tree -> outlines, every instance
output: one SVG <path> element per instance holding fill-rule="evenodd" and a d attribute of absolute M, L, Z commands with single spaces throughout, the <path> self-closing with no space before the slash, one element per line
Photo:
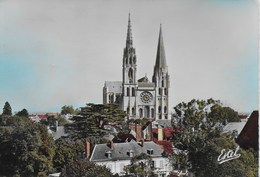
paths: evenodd
<path fill-rule="evenodd" d="M 64 105 L 61 109 L 61 114 L 64 115 L 69 114 L 73 115 L 75 112 L 75 111 L 73 107 L 74 106 L 69 105 L 71 106 Z"/>
<path fill-rule="evenodd" d="M 183 154 L 175 154 L 173 157 L 173 163 L 181 161 L 178 165 L 180 165 L 182 169 L 187 168 L 197 176 L 203 177 L 212 176 L 226 177 L 231 176 L 239 177 L 240 176 L 255 176 L 257 169 L 254 163 L 258 160 L 255 152 L 251 152 L 241 149 L 240 153 L 245 155 L 244 157 L 223 163 L 219 165 L 217 159 L 220 154 L 222 149 L 235 149 L 237 146 L 231 135 L 224 134 L 221 130 L 226 121 L 238 121 L 236 112 L 232 109 L 228 107 L 222 107 L 221 102 L 211 99 L 206 101 L 202 100 L 193 100 L 187 103 L 181 103 L 176 106 L 174 116 L 176 121 L 174 125 L 179 127 L 180 131 L 174 133 L 174 146 L 187 154 L 186 158 L 183 158 Z"/>
<path fill-rule="evenodd" d="M 27 117 L 28 119 L 29 115 L 29 114 L 27 110 L 26 109 L 22 109 L 22 110 L 15 114 L 18 116 L 23 117 Z"/>
<path fill-rule="evenodd" d="M 104 166 L 99 166 L 89 161 L 81 160 L 77 161 L 76 161 L 69 163 L 63 168 L 60 176 L 63 177 L 97 177 L 95 176 L 102 177 L 111 177 L 113 176 L 109 169 L 108 169 Z"/>
<path fill-rule="evenodd" d="M 131 160 L 131 164 L 124 167 L 124 172 L 125 170 L 126 174 L 133 174 L 137 176 L 144 177 L 148 176 L 151 177 L 157 177 L 157 176 L 154 172 L 154 165 L 151 156 L 148 155 L 144 153 L 141 153 L 141 154 L 134 156 Z"/>
<path fill-rule="evenodd" d="M 96 139 L 103 137 L 109 130 L 104 129 L 104 125 L 109 125 L 107 124 L 114 125 L 120 128 L 121 123 L 125 120 L 126 113 L 119 109 L 117 105 L 113 105 L 93 104 L 87 104 L 87 106 L 82 108 L 79 114 L 74 116 L 73 117 L 72 119 L 73 123 L 65 125 L 66 129 L 74 139 L 82 139 L 91 138 L 93 139 L 98 138 Z"/>
<path fill-rule="evenodd" d="M 11 116 L 12 114 L 12 109 L 9 103 L 10 102 L 5 102 L 5 105 L 4 106 L 2 115 L 4 115 Z"/>
<path fill-rule="evenodd" d="M 79 159 L 79 154 L 83 154 L 82 153 L 84 150 L 84 143 L 81 141 L 75 142 L 65 138 L 61 138 L 55 141 L 55 154 L 53 158 L 54 169 L 55 167 L 57 171 L 61 171 L 68 163 L 71 163 Z"/>
<path fill-rule="evenodd" d="M 13 125 L 0 126 L 0 160 L 0 176 L 25 176 L 29 177 L 38 176 L 47 176 L 47 174 L 53 172 L 52 158 L 54 153 L 52 137 L 48 134 L 48 130 L 45 126 L 37 124 L 28 124 L 21 126 L 17 127 Z"/>

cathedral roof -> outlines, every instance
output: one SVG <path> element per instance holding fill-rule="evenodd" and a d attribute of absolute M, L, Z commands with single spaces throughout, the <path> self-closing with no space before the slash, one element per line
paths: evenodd
<path fill-rule="evenodd" d="M 146 76 L 141 78 L 137 81 L 139 82 L 143 82 L 148 83 L 150 82 L 148 78 L 146 77 L 148 76 Z"/>
<path fill-rule="evenodd" d="M 107 92 L 122 93 L 122 82 L 120 81 L 105 81 L 105 85 L 103 86 L 109 91 Z"/>

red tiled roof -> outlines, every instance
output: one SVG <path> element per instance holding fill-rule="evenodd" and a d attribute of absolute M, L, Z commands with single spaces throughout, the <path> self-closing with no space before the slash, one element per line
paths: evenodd
<path fill-rule="evenodd" d="M 37 116 L 41 119 L 46 119 L 48 117 L 45 115 L 39 115 Z"/>

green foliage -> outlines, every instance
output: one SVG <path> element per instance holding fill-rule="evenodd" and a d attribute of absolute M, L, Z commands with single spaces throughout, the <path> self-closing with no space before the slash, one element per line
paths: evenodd
<path fill-rule="evenodd" d="M 108 169 L 104 166 L 98 166 L 91 162 L 82 160 L 78 160 L 80 161 L 75 161 L 68 164 L 63 168 L 61 173 L 61 177 L 99 177 L 111 177 L 113 176 L 109 169 Z"/>
<path fill-rule="evenodd" d="M 12 114 L 12 109 L 9 103 L 10 102 L 5 102 L 5 105 L 4 106 L 2 115 L 4 115 L 11 116 Z"/>
<path fill-rule="evenodd" d="M 66 130 L 70 133 L 74 140 L 75 139 L 90 139 L 99 138 L 106 134 L 107 134 L 108 130 L 106 130 L 102 127 L 105 125 L 111 124 L 112 125 L 119 125 L 124 121 L 126 114 L 122 111 L 115 105 L 92 104 L 91 104 L 87 104 L 87 106 L 82 108 L 79 114 L 74 116 L 73 116 L 72 120 L 75 122 L 66 125 Z"/>
<path fill-rule="evenodd" d="M 29 114 L 27 110 L 26 109 L 22 109 L 22 110 L 15 114 L 18 116 L 23 117 L 27 117 L 28 119 L 29 115 Z"/>
<path fill-rule="evenodd" d="M 61 108 L 61 113 L 62 115 L 71 114 L 72 115 L 76 113 L 76 110 L 74 110 L 73 106 L 69 105 L 71 106 L 65 105 Z"/>
<path fill-rule="evenodd" d="M 23 126 L 31 123 L 29 121 L 29 118 L 24 117 L 12 116 L 11 116 L 4 115 L 0 116 L 0 126 L 12 126 L 16 127 Z"/>
<path fill-rule="evenodd" d="M 193 100 L 188 103 L 180 103 L 175 108 L 175 113 L 174 117 L 178 120 L 176 126 L 181 127 L 180 131 L 175 133 L 174 146 L 182 151 L 182 153 L 174 155 L 172 161 L 174 166 L 178 163 L 180 169 L 188 169 L 193 172 L 195 176 L 204 177 L 211 176 L 226 177 L 230 176 L 235 177 L 245 176 L 246 177 L 256 176 L 257 166 L 256 164 L 258 157 L 255 152 L 251 151 L 240 150 L 241 156 L 237 159 L 226 162 L 219 165 L 217 159 L 220 154 L 222 149 L 229 149 L 233 150 L 237 147 L 232 136 L 221 133 L 221 127 L 225 121 L 239 121 L 238 114 L 232 109 L 228 107 L 222 107 L 219 101 L 210 99 L 206 101 L 202 100 Z M 185 154 L 187 155 L 185 159 Z"/>
<path fill-rule="evenodd" d="M 58 120 L 58 125 L 61 126 L 63 126 L 69 123 L 67 120 L 68 119 L 63 118 L 65 117 L 59 116 L 58 115 L 57 122 Z"/>
<path fill-rule="evenodd" d="M 7 121 L 6 125 L 0 127 L 0 176 L 24 176 L 28 177 L 39 176 L 47 176 L 48 173 L 53 172 L 52 163 L 52 158 L 54 153 L 52 137 L 48 133 L 47 129 L 44 125 L 25 123 L 27 124 L 14 124 Z M 9 116 L 9 119 L 15 119 L 15 117 Z"/>
<path fill-rule="evenodd" d="M 125 170 L 126 174 L 133 174 L 137 176 L 144 177 L 148 176 L 151 177 L 157 177 L 157 176 L 154 172 L 153 162 L 151 156 L 148 155 L 144 153 L 141 153 L 141 154 L 134 156 L 131 160 L 131 164 L 124 167 L 124 172 Z"/>
<path fill-rule="evenodd" d="M 71 163 L 75 161 L 79 158 L 79 154 L 83 154 L 82 153 L 84 150 L 84 144 L 82 141 L 74 142 L 71 141 L 67 139 L 61 138 L 55 141 L 56 150 L 55 148 L 55 154 L 53 158 L 54 169 L 55 167 L 56 169 L 56 171 L 60 171 L 69 163 Z"/>
<path fill-rule="evenodd" d="M 178 104 L 175 108 L 174 106 L 175 114 L 174 112 L 173 117 L 175 120 L 175 125 L 173 126 L 182 127 L 191 130 L 191 129 L 196 130 L 203 128 L 207 128 L 206 129 L 215 127 L 223 124 L 227 121 L 228 122 L 240 121 L 239 116 L 238 118 L 238 113 L 231 108 L 227 107 L 222 107 L 220 101 L 211 99 L 206 100 L 208 101 L 202 100 L 196 100 L 194 99 L 187 103 L 182 102 Z"/>

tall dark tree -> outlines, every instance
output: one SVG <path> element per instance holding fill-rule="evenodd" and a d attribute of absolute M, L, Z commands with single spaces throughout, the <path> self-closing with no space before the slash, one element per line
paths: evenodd
<path fill-rule="evenodd" d="M 77 115 L 73 116 L 72 121 L 73 119 L 73 123 L 69 124 L 66 125 L 66 130 L 70 133 L 72 137 L 78 139 L 95 138 L 99 138 L 106 134 L 109 130 L 104 129 L 104 125 L 118 125 L 118 128 L 125 119 L 126 113 L 119 109 L 117 105 L 113 105 L 93 104 L 87 104 L 87 106 L 82 108 L 81 109 L 80 113 Z"/>
<path fill-rule="evenodd" d="M 4 115 L 11 116 L 12 114 L 12 109 L 9 103 L 10 102 L 5 102 L 5 105 L 4 106 L 2 115 Z"/>

